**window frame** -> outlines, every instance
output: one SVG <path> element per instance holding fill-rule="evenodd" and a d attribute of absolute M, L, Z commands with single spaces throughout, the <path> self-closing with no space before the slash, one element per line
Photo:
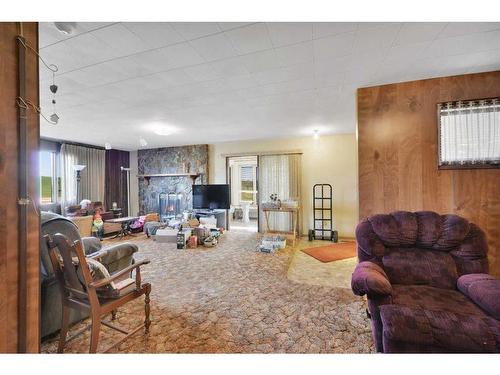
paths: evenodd
<path fill-rule="evenodd" d="M 38 152 L 45 152 L 50 155 L 51 187 L 51 198 L 50 202 L 43 201 L 42 190 L 42 176 L 40 172 L 40 191 L 39 198 L 41 204 L 54 204 L 59 202 L 60 192 L 58 184 L 59 175 L 58 164 L 58 153 L 55 151 L 41 150 Z"/>
<path fill-rule="evenodd" d="M 441 121 L 440 108 L 441 106 L 449 103 L 470 102 L 488 100 L 500 100 L 500 97 L 489 97 L 487 98 L 464 99 L 462 100 L 454 100 L 442 102 L 437 103 L 436 108 L 437 132 L 437 145 L 436 164 L 438 170 L 463 170 L 486 169 L 500 169 L 500 163 L 473 163 L 469 162 L 462 164 L 440 164 L 441 146 Z"/>

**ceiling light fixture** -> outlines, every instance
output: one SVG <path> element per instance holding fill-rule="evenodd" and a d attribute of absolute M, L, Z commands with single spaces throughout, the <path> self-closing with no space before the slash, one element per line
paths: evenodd
<path fill-rule="evenodd" d="M 314 132 L 313 138 L 317 140 L 318 138 L 319 140 L 319 133 L 318 129 L 315 129 Z"/>
<path fill-rule="evenodd" d="M 107 150 L 111 150 L 112 148 L 111 144 L 108 142 L 106 142 L 105 145 L 105 149 Z"/>
<path fill-rule="evenodd" d="M 147 146 L 148 142 L 143 138 L 141 137 L 139 140 L 139 142 L 141 146 L 142 147 L 143 147 Z"/>
<path fill-rule="evenodd" d="M 173 127 L 168 125 L 160 124 L 153 124 L 152 126 L 152 130 L 155 134 L 163 136 L 167 136 L 172 134 L 176 132 L 176 129 Z"/>
<path fill-rule="evenodd" d="M 57 30 L 61 32 L 62 34 L 66 35 L 70 35 L 75 31 L 76 27 L 76 22 L 54 22 L 54 24 Z"/>

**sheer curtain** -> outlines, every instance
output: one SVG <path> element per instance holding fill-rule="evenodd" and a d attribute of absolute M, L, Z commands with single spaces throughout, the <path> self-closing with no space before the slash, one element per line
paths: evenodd
<path fill-rule="evenodd" d="M 268 202 L 271 194 L 277 194 L 280 200 L 295 200 L 301 203 L 301 154 L 291 154 L 289 155 L 265 155 L 259 157 L 259 203 Z M 271 213 L 269 223 L 272 230 L 287 231 L 292 230 L 292 218 L 290 213 Z M 260 207 L 260 230 L 266 229 L 265 215 Z M 301 233 L 301 211 L 299 211 L 298 219 L 299 233 Z"/>
<path fill-rule="evenodd" d="M 449 165 L 498 164 L 500 160 L 500 98 L 492 99 L 442 103 L 438 105 L 440 122 L 440 144 L 439 165 Z"/>
<path fill-rule="evenodd" d="M 88 199 L 92 201 L 104 201 L 105 189 L 105 150 L 68 144 L 63 144 L 61 147 L 60 155 L 62 194 L 62 207 L 79 203 L 83 199 Z M 86 167 L 81 173 L 80 190 L 78 198 L 76 195 L 76 173 L 74 169 L 74 165 L 85 165 Z"/>

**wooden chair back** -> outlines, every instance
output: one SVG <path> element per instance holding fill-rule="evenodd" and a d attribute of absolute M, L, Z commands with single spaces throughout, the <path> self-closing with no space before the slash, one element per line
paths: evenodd
<path fill-rule="evenodd" d="M 67 237 L 60 233 L 45 236 L 50 259 L 64 299 L 69 300 L 77 300 L 89 303 L 98 300 L 94 289 L 87 287 L 93 280 L 85 256 L 81 241 L 70 242 Z M 78 269 L 81 273 L 81 279 L 78 274 Z"/>

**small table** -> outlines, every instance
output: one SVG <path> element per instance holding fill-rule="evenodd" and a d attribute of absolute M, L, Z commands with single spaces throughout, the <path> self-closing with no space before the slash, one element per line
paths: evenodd
<path fill-rule="evenodd" d="M 264 213 L 266 221 L 266 229 L 264 234 L 274 233 L 275 234 L 281 234 L 287 237 L 292 237 L 292 245 L 294 248 L 296 239 L 298 235 L 298 225 L 299 207 L 282 207 L 278 208 L 263 208 L 262 210 Z M 271 230 L 269 224 L 269 216 L 271 212 L 282 212 L 291 213 L 292 217 L 292 231 L 279 231 Z"/>
<path fill-rule="evenodd" d="M 108 220 L 106 220 L 106 222 L 111 223 L 120 224 L 121 226 L 120 232 L 116 234 L 113 238 L 129 236 L 134 236 L 131 231 L 130 228 L 130 223 L 138 219 L 138 217 L 134 217 L 130 216 L 131 217 L 116 218 Z"/>

